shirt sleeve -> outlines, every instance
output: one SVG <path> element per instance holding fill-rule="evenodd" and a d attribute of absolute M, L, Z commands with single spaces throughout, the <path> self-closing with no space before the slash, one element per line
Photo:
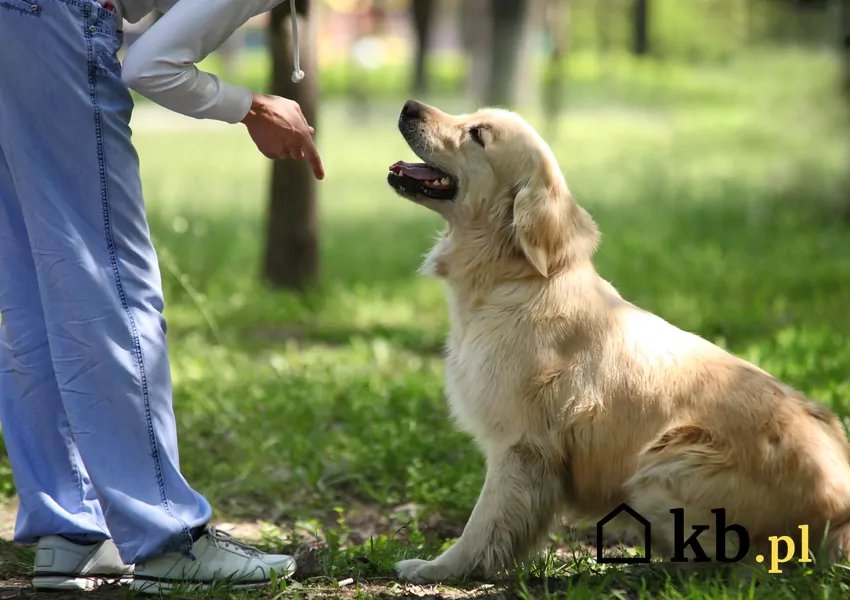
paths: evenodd
<path fill-rule="evenodd" d="M 123 61 L 123 80 L 127 86 L 152 101 L 176 112 L 199 119 L 211 119 L 232 123 L 240 122 L 250 110 L 252 95 L 251 89 L 226 83 L 214 75 L 198 69 L 196 65 L 222 44 L 241 26 L 251 18 L 270 10 L 283 0 L 179 0 L 128 48 Z"/>

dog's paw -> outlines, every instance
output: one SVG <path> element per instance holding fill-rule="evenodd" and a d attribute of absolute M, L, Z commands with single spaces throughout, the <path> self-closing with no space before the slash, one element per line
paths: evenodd
<path fill-rule="evenodd" d="M 421 584 L 437 582 L 443 581 L 453 576 L 451 569 L 447 568 L 436 561 L 430 561 L 418 559 L 409 559 L 396 563 L 395 568 L 401 578 L 412 583 Z"/>

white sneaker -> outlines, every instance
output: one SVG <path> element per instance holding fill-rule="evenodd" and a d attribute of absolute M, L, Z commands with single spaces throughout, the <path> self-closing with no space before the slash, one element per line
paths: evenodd
<path fill-rule="evenodd" d="M 193 545 L 189 553 L 168 553 L 135 565 L 134 577 L 131 585 L 134 590 L 150 594 L 172 591 L 202 590 L 222 585 L 235 589 L 244 589 L 258 587 L 270 583 L 272 570 L 282 579 L 291 576 L 295 571 L 295 560 L 291 556 L 266 554 L 253 547 L 238 541 L 228 534 L 217 530 L 213 527 L 207 527 L 204 533 Z"/>
<path fill-rule="evenodd" d="M 32 582 L 35 589 L 50 590 L 89 590 L 103 583 L 112 583 L 132 578 L 133 566 L 125 565 L 120 558 L 117 547 L 111 539 L 89 545 L 76 543 L 60 536 L 47 536 L 39 539 L 36 549 Z"/>

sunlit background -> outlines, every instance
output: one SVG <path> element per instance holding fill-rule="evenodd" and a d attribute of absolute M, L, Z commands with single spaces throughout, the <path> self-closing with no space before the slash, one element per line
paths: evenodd
<path fill-rule="evenodd" d="M 212 501 L 218 520 L 266 527 L 271 536 L 321 537 L 333 550 L 318 572 L 327 576 L 386 574 L 401 553 L 431 552 L 460 532 L 483 481 L 482 459 L 467 436 L 455 432 L 443 400 L 441 345 L 449 326 L 440 284 L 416 273 L 441 224 L 438 217 L 396 196 L 385 182 L 388 165 L 413 158 L 395 127 L 404 100 L 416 98 L 451 112 L 467 112 L 490 103 L 515 108 L 551 143 L 576 200 L 590 211 L 604 233 L 597 268 L 626 298 L 757 363 L 845 417 L 850 415 L 850 119 L 850 53 L 847 2 L 832 0 L 490 0 L 390 1 L 300 1 L 303 83 L 290 84 L 289 3 L 250 22 L 200 66 L 232 82 L 268 92 L 295 94 L 313 123 L 328 178 L 316 183 L 303 163 L 272 164 L 259 154 L 242 126 L 197 121 L 167 112 L 138 97 L 132 124 L 141 159 L 148 213 L 163 271 L 183 469 L 191 482 Z M 131 44 L 153 19 L 125 28 L 126 44 Z M 6 466 L 0 479 L 10 499 L 15 490 Z M 271 84 L 276 69 L 282 85 Z"/>

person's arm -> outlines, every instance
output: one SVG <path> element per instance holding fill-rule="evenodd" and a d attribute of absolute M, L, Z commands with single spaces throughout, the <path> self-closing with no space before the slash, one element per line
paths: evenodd
<path fill-rule="evenodd" d="M 179 0 L 128 48 L 123 61 L 123 79 L 127 86 L 149 99 L 171 110 L 194 118 L 219 120 L 229 123 L 239 123 L 249 111 L 252 101 L 252 90 L 222 81 L 216 76 L 198 69 L 197 64 L 218 48 L 241 26 L 251 18 L 269 10 L 282 0 Z"/>
<path fill-rule="evenodd" d="M 251 89 L 226 83 L 214 75 L 198 69 L 197 64 L 218 48 L 241 26 L 251 18 L 277 6 L 283 0 L 179 0 L 128 48 L 123 61 L 123 80 L 128 87 L 161 106 L 190 117 L 245 124 L 252 138 L 262 153 L 269 158 L 306 158 L 317 178 L 324 178 L 323 168 L 311 136 L 314 131 L 306 121 L 297 103 L 287 99 L 255 93 Z"/>

